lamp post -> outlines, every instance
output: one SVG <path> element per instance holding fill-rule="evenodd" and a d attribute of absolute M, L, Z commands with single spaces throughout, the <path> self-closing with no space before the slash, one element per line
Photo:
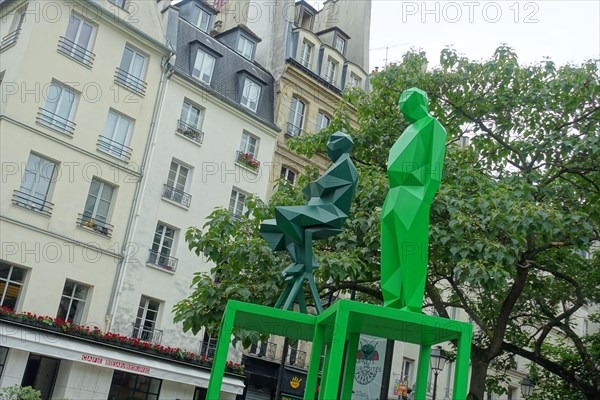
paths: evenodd
<path fill-rule="evenodd" d="M 529 377 L 525 377 L 521 382 L 521 388 L 522 396 L 527 400 L 533 393 L 533 392 L 535 385 L 531 380 Z"/>
<path fill-rule="evenodd" d="M 434 374 L 434 378 L 433 395 L 432 400 L 436 400 L 437 384 L 438 375 L 443 369 L 448 358 L 443 354 L 441 346 L 437 346 L 431 350 L 430 363 Z"/>

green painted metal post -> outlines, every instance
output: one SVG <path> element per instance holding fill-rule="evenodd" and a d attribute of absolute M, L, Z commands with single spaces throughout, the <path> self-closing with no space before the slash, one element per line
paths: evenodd
<path fill-rule="evenodd" d="M 455 375 L 453 393 L 453 400 L 461 400 L 466 398 L 470 359 L 471 341 L 472 333 L 470 329 L 468 332 L 463 331 L 458 341 L 457 352 L 457 356 L 455 365 Z"/>
<path fill-rule="evenodd" d="M 319 396 L 319 400 L 323 400 L 325 399 L 324 395 L 324 391 L 323 389 L 325 386 L 329 377 L 328 372 L 327 374 L 329 363 L 330 358 L 331 360 L 332 348 L 332 343 L 330 342 L 326 342 L 326 346 L 325 355 L 323 362 L 323 374 L 321 380 Z"/>
<path fill-rule="evenodd" d="M 321 358 L 324 341 L 325 329 L 324 327 L 316 326 L 313 338 L 309 367 L 305 389 L 304 400 L 314 400 L 314 393 L 316 393 L 316 388 L 317 384 Z"/>
<path fill-rule="evenodd" d="M 357 333 L 350 333 L 349 336 L 347 349 L 346 356 L 346 361 L 344 369 L 344 373 L 342 391 L 342 395 L 341 399 L 352 399 L 352 391 L 354 380 L 355 371 L 357 360 L 357 351 L 359 343 L 359 339 L 360 335 Z"/>
<path fill-rule="evenodd" d="M 326 380 L 322 387 L 323 398 L 328 400 L 337 399 L 338 391 L 340 386 L 341 372 L 344 354 L 344 350 L 348 328 L 348 310 L 343 307 L 339 307 L 336 314 L 334 328 L 330 346 L 331 350 L 327 362 L 327 369 L 323 372 L 326 376 Z"/>
<path fill-rule="evenodd" d="M 216 347 L 216 351 L 212 366 L 207 395 L 207 399 L 219 399 L 220 397 L 221 387 L 224 375 L 225 366 L 226 364 L 230 341 L 235 319 L 236 309 L 229 306 L 224 313 L 219 333 L 219 339 Z"/>
<path fill-rule="evenodd" d="M 431 349 L 431 345 L 421 345 L 420 350 L 419 357 L 419 361 L 417 373 L 417 378 L 415 388 L 415 400 L 425 400 L 426 398 L 427 381 L 429 372 Z"/>

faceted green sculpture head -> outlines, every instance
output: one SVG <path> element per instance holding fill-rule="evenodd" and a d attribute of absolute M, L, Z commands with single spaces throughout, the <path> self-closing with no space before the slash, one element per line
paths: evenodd
<path fill-rule="evenodd" d="M 412 88 L 406 90 L 402 93 L 398 104 L 405 118 L 411 123 L 412 123 L 424 117 L 429 115 L 428 108 L 428 98 L 425 92 L 417 88 Z"/>
<path fill-rule="evenodd" d="M 349 153 L 353 146 L 353 140 L 348 134 L 338 131 L 331 136 L 327 144 L 327 152 L 332 162 L 336 162 L 344 153 Z"/>

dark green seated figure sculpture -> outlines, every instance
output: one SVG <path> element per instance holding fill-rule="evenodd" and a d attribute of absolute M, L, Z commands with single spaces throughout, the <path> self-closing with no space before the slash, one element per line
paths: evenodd
<path fill-rule="evenodd" d="M 296 299 L 302 312 L 306 312 L 306 303 L 302 286 L 304 281 L 308 282 L 317 313 L 322 313 L 322 307 L 312 272 L 318 266 L 312 251 L 312 240 L 325 239 L 341 232 L 350 209 L 358 178 L 358 173 L 349 155 L 353 145 L 352 137 L 342 132 L 336 132 L 331 137 L 327 145 L 327 152 L 333 164 L 322 176 L 305 187 L 303 191 L 308 204 L 304 206 L 275 207 L 275 219 L 265 221 L 261 226 L 260 233 L 274 251 L 288 250 L 293 262 L 283 272 L 286 283 L 286 287 L 274 307 L 290 310 Z"/>

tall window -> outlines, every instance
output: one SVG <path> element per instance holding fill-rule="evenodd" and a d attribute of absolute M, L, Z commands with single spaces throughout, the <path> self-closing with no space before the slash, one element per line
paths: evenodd
<path fill-rule="evenodd" d="M 344 54 L 345 46 L 345 40 L 341 37 L 337 35 L 336 35 L 334 39 L 334 48 L 339 51 L 342 55 Z"/>
<path fill-rule="evenodd" d="M 94 26 L 76 15 L 72 14 L 69 19 L 69 22 L 65 36 L 59 45 L 59 50 L 68 56 L 77 60 L 87 65 L 91 65 L 93 60 L 93 56 L 90 51 L 95 29 Z"/>
<path fill-rule="evenodd" d="M 307 41 L 303 41 L 301 49 L 301 63 L 304 67 L 309 68 L 310 68 L 311 62 L 311 54 L 313 49 L 313 45 L 309 44 Z"/>
<path fill-rule="evenodd" d="M 131 149 L 127 147 L 131 133 L 133 124 L 132 120 L 116 112 L 111 110 L 108 114 L 107 120 L 104 131 L 99 141 L 98 146 L 100 149 L 120 158 L 129 158 L 131 154 Z"/>
<path fill-rule="evenodd" d="M 158 337 L 154 337 L 154 330 L 155 330 L 158 317 L 158 313 L 160 308 L 160 301 L 143 296 L 142 295 L 139 305 L 133 333 L 134 338 L 137 338 L 148 341 L 157 341 Z"/>
<path fill-rule="evenodd" d="M 65 321 L 71 321 L 76 324 L 81 324 L 89 289 L 89 287 L 73 281 L 66 280 L 57 314 L 57 318 L 63 319 Z"/>
<path fill-rule="evenodd" d="M 281 179 L 285 179 L 286 180 L 293 185 L 295 182 L 296 177 L 296 173 L 291 169 L 285 166 L 282 166 L 280 175 Z"/>
<path fill-rule="evenodd" d="M 337 66 L 337 63 L 335 62 L 330 58 L 328 58 L 326 66 L 326 70 L 325 79 L 330 83 L 335 83 L 335 78 Z"/>
<path fill-rule="evenodd" d="M 49 213 L 52 205 L 48 202 L 49 192 L 56 168 L 56 164 L 54 162 L 32 153 L 31 152 L 26 164 L 22 182 L 18 194 L 15 198 L 15 203 L 39 211 Z"/>
<path fill-rule="evenodd" d="M 244 81 L 243 91 L 240 103 L 245 107 L 255 112 L 256 112 L 258 106 L 258 102 L 260 97 L 261 89 L 260 85 L 251 80 L 247 78 Z"/>
<path fill-rule="evenodd" d="M 413 371 L 414 361 L 406 358 L 403 360 L 402 373 L 402 379 L 404 379 L 407 385 L 411 385 L 413 382 Z"/>
<path fill-rule="evenodd" d="M 250 60 L 254 59 L 253 58 L 255 43 L 243 35 L 239 35 L 238 41 L 237 44 L 237 52 L 241 54 L 244 57 Z"/>
<path fill-rule="evenodd" d="M 196 21 L 196 26 L 201 30 L 206 33 L 208 33 L 209 28 L 210 24 L 211 16 L 209 13 L 204 10 L 200 8 L 197 8 L 198 12 L 198 18 Z"/>
<path fill-rule="evenodd" d="M 287 132 L 293 136 L 297 136 L 301 134 L 303 123 L 304 118 L 305 104 L 301 101 L 295 97 L 292 97 L 290 104 L 290 113 L 289 115 Z"/>
<path fill-rule="evenodd" d="M 322 112 L 318 112 L 316 126 L 316 132 L 318 132 L 324 128 L 326 128 L 330 123 L 330 118 Z"/>
<path fill-rule="evenodd" d="M 44 108 L 40 110 L 38 122 L 57 130 L 67 133 L 72 133 L 75 126 L 72 120 L 78 96 L 72 89 L 56 82 L 52 82 L 49 87 L 47 94 L 46 102 Z"/>
<path fill-rule="evenodd" d="M 192 76 L 207 84 L 210 84 L 212 77 L 213 72 L 216 59 L 205 52 L 199 49 L 196 56 L 194 67 L 192 72 Z"/>
<path fill-rule="evenodd" d="M 4 36 L 0 42 L 0 52 L 16 44 L 21 28 L 25 18 L 26 9 L 27 5 L 23 6 L 25 7 L 16 11 L 13 18 L 10 29 L 7 35 Z"/>
<path fill-rule="evenodd" d="M 25 270 L 0 261 L 0 306 L 15 309 L 17 305 L 20 293 L 22 289 L 26 272 Z"/>
<path fill-rule="evenodd" d="M 121 62 L 116 74 L 116 81 L 121 84 L 142 95 L 145 91 L 146 84 L 143 80 L 146 66 L 146 56 L 129 47 L 125 47 Z"/>
<path fill-rule="evenodd" d="M 201 109 L 193 105 L 186 101 L 184 101 L 182 108 L 180 117 L 180 121 L 187 125 L 187 126 L 197 130 L 201 130 L 202 128 L 204 116 L 204 109 Z"/>
<path fill-rule="evenodd" d="M 113 187 L 93 177 L 90 187 L 83 214 L 83 220 L 86 221 L 94 220 L 99 223 L 106 223 L 108 219 L 108 216 L 114 191 Z"/>
<path fill-rule="evenodd" d="M 173 161 L 171 163 L 167 181 L 163 195 L 163 197 L 181 204 L 187 207 L 190 205 L 191 197 L 186 191 L 189 178 L 189 168 L 177 162 Z"/>
<path fill-rule="evenodd" d="M 161 388 L 162 381 L 160 379 L 152 378 L 148 376 L 138 375 L 118 370 L 114 370 L 108 396 L 108 399 L 125 399 L 148 400 L 158 400 Z"/>
<path fill-rule="evenodd" d="M 258 143 L 258 139 L 255 137 L 245 132 L 243 132 L 240 144 L 240 152 L 247 153 L 255 159 L 257 151 Z"/>
<path fill-rule="evenodd" d="M 361 85 L 361 79 L 354 74 L 350 72 L 350 76 L 348 82 L 348 86 L 355 87 L 360 87 Z"/>
<path fill-rule="evenodd" d="M 230 201 L 229 206 L 229 211 L 238 217 L 242 215 L 244 211 L 245 207 L 246 194 L 234 188 L 231 193 Z"/>
<path fill-rule="evenodd" d="M 149 262 L 162 267 L 167 270 L 174 271 L 176 267 L 176 262 L 177 260 L 171 257 L 172 250 L 173 250 L 175 234 L 175 229 L 167 226 L 159 222 L 157 225 L 150 254 Z"/>
<path fill-rule="evenodd" d="M 0 376 L 3 376 L 3 371 L 6 361 L 7 356 L 8 354 L 9 348 L 5 347 L 0 347 Z"/>

